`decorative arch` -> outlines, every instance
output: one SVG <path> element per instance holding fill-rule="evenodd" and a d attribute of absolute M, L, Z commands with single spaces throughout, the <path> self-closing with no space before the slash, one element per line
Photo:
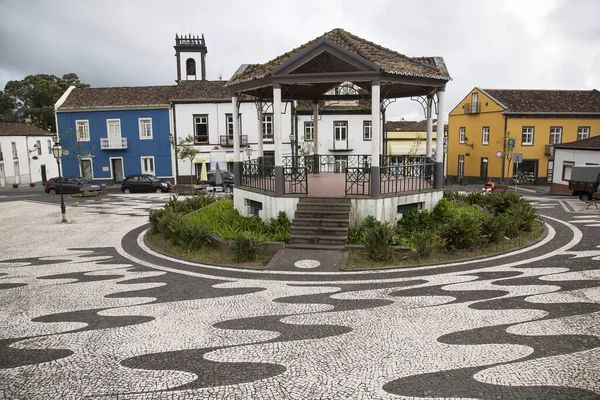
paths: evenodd
<path fill-rule="evenodd" d="M 196 75 L 196 61 L 192 58 L 188 58 L 186 61 L 186 69 L 187 75 Z"/>

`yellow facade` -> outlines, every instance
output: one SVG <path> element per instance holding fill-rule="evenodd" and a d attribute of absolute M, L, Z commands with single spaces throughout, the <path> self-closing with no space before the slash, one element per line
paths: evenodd
<path fill-rule="evenodd" d="M 589 137 L 600 135 L 600 118 L 572 118 L 552 116 L 544 116 L 526 117 L 505 113 L 505 108 L 479 88 L 475 88 L 450 112 L 448 124 L 448 141 L 447 176 L 459 180 L 461 174 L 467 182 L 480 182 L 490 177 L 498 181 L 503 176 L 502 171 L 505 137 L 514 139 L 515 145 L 512 154 L 508 151 L 504 163 L 504 177 L 512 177 L 515 173 L 511 155 L 521 153 L 525 164 L 520 164 L 518 172 L 521 176 L 526 166 L 526 176 L 532 170 L 531 177 L 525 176 L 525 182 L 545 182 L 552 165 L 548 162 L 553 160 L 552 154 L 546 154 L 550 138 L 551 128 L 561 128 L 561 143 L 577 141 L 578 127 L 589 127 Z M 523 128 L 533 129 L 533 144 L 523 144 Z M 473 93 L 477 93 L 478 109 L 471 108 Z M 489 139 L 486 145 L 483 140 L 485 127 L 489 128 Z M 464 128 L 466 139 L 462 144 L 460 140 L 461 128 Z M 463 171 L 459 171 L 459 165 L 463 159 Z"/>
<path fill-rule="evenodd" d="M 406 154 L 417 155 L 425 155 L 426 151 L 426 138 L 427 136 L 425 131 L 387 131 L 387 155 L 402 155 Z M 432 131 L 432 147 L 435 152 L 436 138 L 437 131 Z"/>

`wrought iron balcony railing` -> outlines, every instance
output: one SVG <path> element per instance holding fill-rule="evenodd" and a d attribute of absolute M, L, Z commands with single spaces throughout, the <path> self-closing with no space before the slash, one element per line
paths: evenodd
<path fill-rule="evenodd" d="M 475 114 L 480 112 L 480 102 L 476 102 L 478 103 L 467 103 L 463 105 L 463 109 L 465 114 Z"/>
<path fill-rule="evenodd" d="M 114 139 L 108 138 L 100 138 L 100 144 L 101 150 L 120 150 L 127 149 L 128 145 L 127 138 Z"/>
<path fill-rule="evenodd" d="M 224 147 L 233 147 L 234 145 L 234 140 L 233 136 L 225 135 L 220 135 L 219 140 L 220 138 L 220 145 Z M 245 147 L 248 143 L 248 136 L 246 135 L 240 135 L 240 145 Z"/>

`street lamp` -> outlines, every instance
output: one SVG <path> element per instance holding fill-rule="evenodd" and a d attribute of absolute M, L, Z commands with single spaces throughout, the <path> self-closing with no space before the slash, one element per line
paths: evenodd
<path fill-rule="evenodd" d="M 61 169 L 60 160 L 63 154 L 63 148 L 60 142 L 61 141 L 57 141 L 52 148 L 52 153 L 57 162 L 59 177 L 59 187 L 61 199 L 61 205 L 62 221 L 63 223 L 67 222 L 66 214 L 66 210 L 64 202 L 63 194 L 62 183 Z"/>
<path fill-rule="evenodd" d="M 295 136 L 293 133 L 289 135 L 290 144 L 291 148 L 292 163 L 292 167 L 295 167 L 296 162 L 295 157 Z"/>
<path fill-rule="evenodd" d="M 252 155 L 253 150 L 249 145 L 246 149 L 246 153 L 248 157 L 248 160 L 249 162 Z"/>

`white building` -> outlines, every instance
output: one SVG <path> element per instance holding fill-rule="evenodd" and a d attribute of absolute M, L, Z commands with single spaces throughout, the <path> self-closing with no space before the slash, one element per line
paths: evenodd
<path fill-rule="evenodd" d="M 43 183 L 50 177 L 58 176 L 58 167 L 51 151 L 54 133 L 46 131 L 37 127 L 22 123 L 14 123 L 0 122 L 0 187 L 16 184 L 27 184 L 39 182 Z"/>
<path fill-rule="evenodd" d="M 551 193 L 560 194 L 572 194 L 568 187 L 571 174 L 571 170 L 573 166 L 600 165 L 600 136 L 595 136 L 590 138 L 573 142 L 554 145 L 554 161 L 551 180 Z"/>

